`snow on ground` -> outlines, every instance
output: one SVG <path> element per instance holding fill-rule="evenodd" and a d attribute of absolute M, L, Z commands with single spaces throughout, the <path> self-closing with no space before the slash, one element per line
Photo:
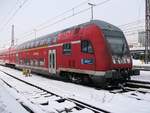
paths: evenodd
<path fill-rule="evenodd" d="M 150 82 L 150 71 L 140 71 L 140 76 L 132 76 L 131 79 L 133 80 L 146 81 Z M 133 66 L 141 67 L 143 67 L 141 66 L 148 67 L 146 68 L 150 70 L 150 63 L 148 64 L 146 64 L 140 60 L 133 60 Z"/>
<path fill-rule="evenodd" d="M 150 71 L 140 71 L 140 75 L 136 76 L 132 76 L 131 79 L 131 80 L 135 80 L 144 81 L 150 82 Z"/>
<path fill-rule="evenodd" d="M 28 113 L 15 99 L 12 95 L 10 95 L 7 91 L 3 86 L 4 86 L 4 84 L 0 79 L 0 113 Z"/>
<path fill-rule="evenodd" d="M 145 61 L 132 59 L 133 63 L 133 66 L 146 66 L 150 67 L 150 63 L 146 64 L 143 62 Z"/>
<path fill-rule="evenodd" d="M 89 104 L 106 110 L 115 113 L 150 113 L 150 103 L 149 98 L 146 97 L 150 97 L 150 94 L 142 95 L 139 94 L 139 98 L 142 97 L 142 98 L 140 101 L 136 96 L 136 98 L 130 94 L 129 93 L 125 94 L 114 94 L 107 92 L 109 91 L 101 90 L 96 90 L 96 89 L 83 86 L 65 82 L 53 80 L 41 77 L 42 76 L 32 75 L 31 77 L 27 77 L 23 76 L 21 72 L 16 70 L 0 66 L 0 69 L 8 72 L 19 78 L 36 85 L 38 85 L 41 87 L 59 95 L 64 96 L 62 97 L 73 98 L 82 101 Z M 4 76 L 5 75 L 0 75 L 0 77 Z"/>
<path fill-rule="evenodd" d="M 132 59 L 133 64 L 134 66 L 139 65 L 141 66 L 143 63 L 141 60 L 136 60 Z"/>

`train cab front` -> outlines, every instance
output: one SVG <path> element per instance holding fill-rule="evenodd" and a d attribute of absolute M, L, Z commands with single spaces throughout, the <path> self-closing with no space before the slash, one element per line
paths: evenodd
<path fill-rule="evenodd" d="M 130 79 L 131 75 L 135 74 L 139 74 L 139 70 L 133 70 L 132 67 L 132 61 L 128 45 L 124 35 L 122 31 L 117 27 L 113 25 L 106 22 L 102 21 L 93 20 L 92 22 L 98 27 L 100 32 L 98 36 L 97 34 L 99 33 L 95 33 L 95 39 L 97 39 L 93 45 L 95 46 L 95 56 L 96 66 L 95 64 L 96 69 L 95 69 L 96 71 L 94 75 L 92 76 L 91 77 L 94 82 L 103 86 L 106 86 L 114 82 L 118 83 L 126 81 L 128 79 Z"/>
<path fill-rule="evenodd" d="M 139 70 L 136 70 L 132 69 L 132 60 L 130 54 L 130 53 L 127 42 L 123 33 L 121 30 L 116 31 L 110 30 L 103 30 L 104 35 L 107 42 L 107 43 L 109 50 L 109 51 L 111 55 L 111 69 L 115 71 L 113 73 L 111 79 L 115 79 L 120 81 L 123 80 L 123 81 L 129 79 L 131 78 L 129 77 L 133 75 L 137 75 L 139 74 Z"/>

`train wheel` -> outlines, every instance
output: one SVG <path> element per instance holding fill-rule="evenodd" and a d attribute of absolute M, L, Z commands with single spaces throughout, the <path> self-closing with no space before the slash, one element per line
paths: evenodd
<path fill-rule="evenodd" d="M 71 82 L 79 84 L 82 83 L 82 78 L 79 76 L 75 74 L 73 74 L 69 76 L 69 78 Z"/>
<path fill-rule="evenodd" d="M 89 76 L 84 76 L 82 80 L 84 84 L 92 84 L 92 81 Z"/>

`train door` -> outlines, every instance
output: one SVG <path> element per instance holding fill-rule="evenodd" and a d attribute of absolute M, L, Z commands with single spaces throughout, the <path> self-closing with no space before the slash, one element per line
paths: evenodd
<path fill-rule="evenodd" d="M 49 63 L 48 61 L 49 65 L 49 73 L 54 74 L 56 74 L 56 50 L 54 48 L 53 50 L 49 50 Z"/>

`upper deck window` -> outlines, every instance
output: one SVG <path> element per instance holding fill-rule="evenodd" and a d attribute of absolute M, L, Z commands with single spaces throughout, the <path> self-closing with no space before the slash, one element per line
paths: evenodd
<path fill-rule="evenodd" d="M 85 53 L 94 53 L 91 42 L 88 40 L 82 40 L 81 43 L 81 51 Z"/>

